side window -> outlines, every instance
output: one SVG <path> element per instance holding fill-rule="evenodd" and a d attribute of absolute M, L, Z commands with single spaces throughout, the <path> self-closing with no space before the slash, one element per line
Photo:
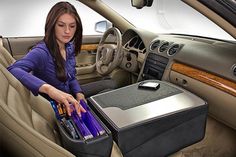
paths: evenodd
<path fill-rule="evenodd" d="M 14 0 L 1 0 L 0 11 L 0 35 L 7 37 L 19 37 L 40 36 L 44 36 L 44 27 L 47 15 L 51 7 L 56 3 L 61 0 L 44 0 L 36 1 L 22 0 L 18 1 Z M 106 19 L 94 11 L 83 4 L 77 1 L 73 0 L 67 0 L 76 7 L 77 11 L 80 15 L 83 26 L 83 35 L 96 35 L 101 33 L 95 31 L 95 24 L 99 21 L 107 20 Z M 11 3 L 14 2 L 14 6 L 13 3 Z"/>

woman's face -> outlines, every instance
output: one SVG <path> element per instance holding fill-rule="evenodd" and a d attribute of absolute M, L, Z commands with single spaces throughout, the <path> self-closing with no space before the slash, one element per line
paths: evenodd
<path fill-rule="evenodd" d="M 75 33 L 76 29 L 77 25 L 76 27 L 76 22 L 75 18 L 71 15 L 67 13 L 66 13 L 62 15 L 58 18 L 58 19 L 55 26 L 55 33 L 57 41 L 59 45 L 63 45 L 69 42 L 73 37 Z"/>

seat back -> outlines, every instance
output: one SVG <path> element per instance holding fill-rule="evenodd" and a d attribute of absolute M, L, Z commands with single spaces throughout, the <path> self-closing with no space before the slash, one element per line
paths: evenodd
<path fill-rule="evenodd" d="M 7 50 L 0 45 L 0 80 L 1 84 L 0 97 L 0 150 L 9 156 L 46 156 L 50 157 L 55 156 L 59 157 L 66 156 L 70 157 L 75 156 L 60 146 L 59 135 L 58 137 L 57 128 L 55 122 L 55 118 L 53 110 L 47 100 L 40 96 L 35 97 L 32 93 L 21 84 L 14 76 L 10 74 L 6 68 L 15 61 Z"/>
<path fill-rule="evenodd" d="M 15 62 L 15 60 L 7 50 L 2 46 L 0 46 L 0 64 L 2 64 L 5 68 L 9 66 L 10 65 Z"/>

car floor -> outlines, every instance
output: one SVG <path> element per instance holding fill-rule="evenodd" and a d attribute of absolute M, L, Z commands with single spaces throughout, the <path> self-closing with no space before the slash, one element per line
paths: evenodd
<path fill-rule="evenodd" d="M 235 130 L 229 127 L 209 116 L 208 115 L 206 130 L 205 136 L 203 140 L 191 146 L 187 147 L 176 153 L 168 157 L 235 157 L 236 155 L 236 135 Z"/>

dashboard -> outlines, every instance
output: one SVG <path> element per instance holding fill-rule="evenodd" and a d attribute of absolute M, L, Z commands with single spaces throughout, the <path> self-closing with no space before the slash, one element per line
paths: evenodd
<path fill-rule="evenodd" d="M 123 34 L 122 39 L 122 49 L 123 59 L 120 65 L 120 67 L 134 74 L 138 74 L 142 65 L 144 61 L 147 50 L 145 45 L 143 41 L 140 36 L 136 33 L 130 30 Z"/>
<path fill-rule="evenodd" d="M 123 58 L 120 67 L 139 76 L 138 80 L 147 79 L 167 79 L 168 76 L 173 64 L 176 63 L 180 63 L 218 75 L 221 77 L 231 80 L 236 81 L 236 56 L 235 58 L 236 43 L 232 42 L 213 39 L 198 37 L 181 35 L 167 34 L 161 34 L 157 35 L 152 33 L 147 33 L 141 30 L 128 30 L 122 34 Z"/>

